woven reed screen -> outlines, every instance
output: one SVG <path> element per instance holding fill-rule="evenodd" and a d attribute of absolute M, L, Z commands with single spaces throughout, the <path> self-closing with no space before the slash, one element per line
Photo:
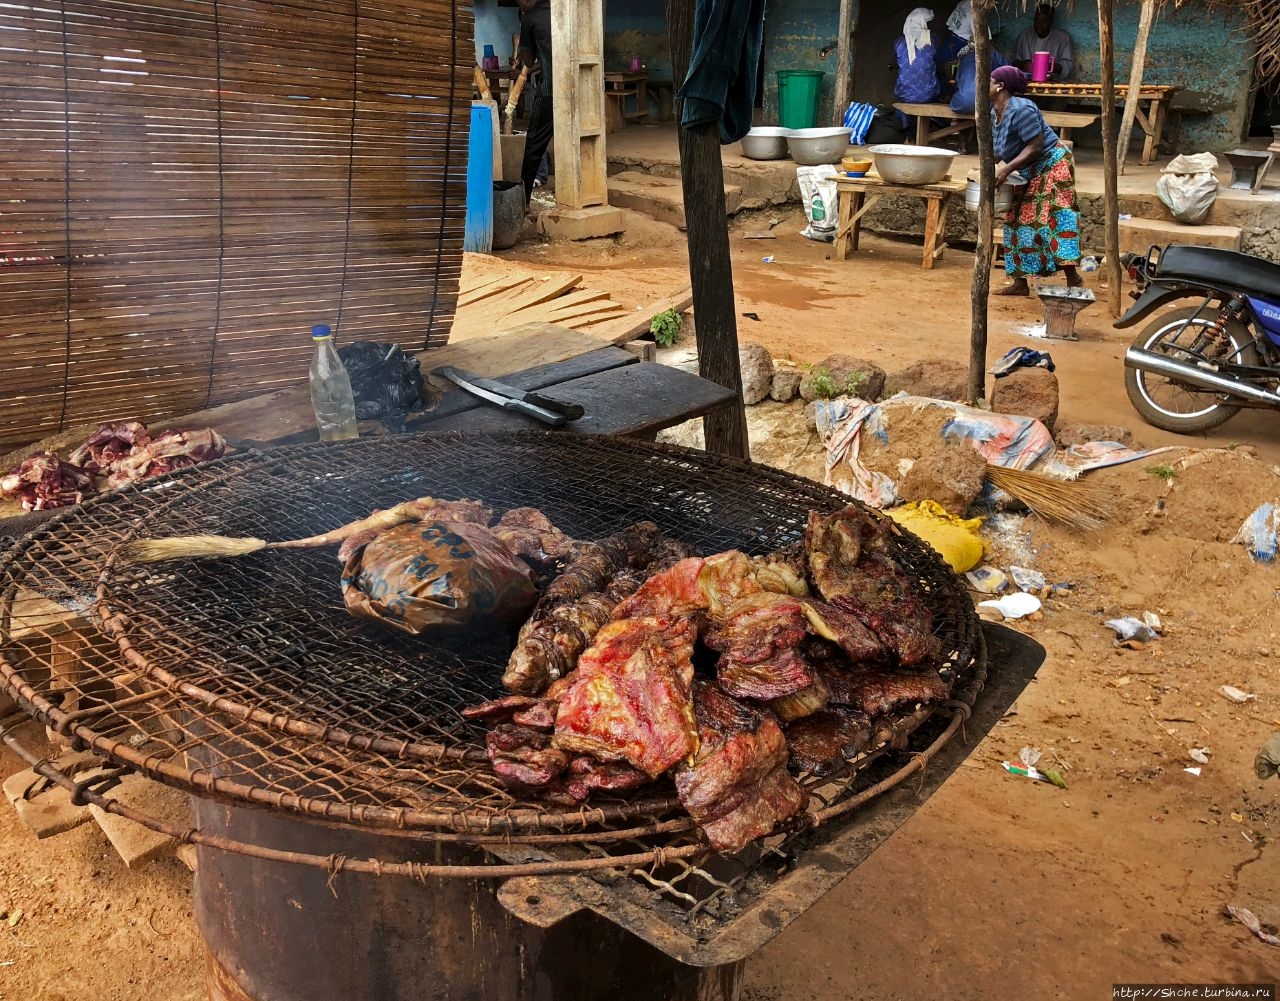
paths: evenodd
<path fill-rule="evenodd" d="M 0 4 L 0 445 L 21 445 L 77 423 L 139 416 L 152 421 L 299 382 L 307 376 L 310 325 L 328 321 L 343 341 L 378 338 L 418 349 L 445 344 L 458 294 L 465 215 L 466 152 L 474 59 L 471 5 L 461 0 L 44 0 Z"/>

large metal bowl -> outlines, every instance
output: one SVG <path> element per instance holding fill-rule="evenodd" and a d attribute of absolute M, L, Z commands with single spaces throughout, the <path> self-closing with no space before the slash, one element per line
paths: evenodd
<path fill-rule="evenodd" d="M 786 158 L 788 154 L 787 134 L 789 130 L 779 127 L 753 127 L 741 141 L 742 152 L 745 157 L 755 160 L 773 160 Z"/>
<path fill-rule="evenodd" d="M 869 147 L 879 176 L 886 182 L 909 185 L 924 185 L 936 183 L 945 177 L 957 155 L 955 151 L 932 147 L 901 144 L 882 144 Z"/>
<path fill-rule="evenodd" d="M 850 144 L 850 133 L 848 128 L 810 128 L 788 130 L 787 141 L 791 157 L 799 164 L 812 166 L 837 164 L 845 154 Z"/>

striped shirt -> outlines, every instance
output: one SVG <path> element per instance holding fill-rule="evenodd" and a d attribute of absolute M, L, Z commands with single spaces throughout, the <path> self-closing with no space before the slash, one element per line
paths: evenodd
<path fill-rule="evenodd" d="M 1026 97 L 1010 96 L 1002 118 L 997 121 L 994 107 L 992 113 L 994 128 L 994 149 L 997 159 L 1009 163 L 1038 135 L 1044 135 L 1043 155 L 1059 143 L 1058 136 L 1047 123 L 1035 103 Z"/>

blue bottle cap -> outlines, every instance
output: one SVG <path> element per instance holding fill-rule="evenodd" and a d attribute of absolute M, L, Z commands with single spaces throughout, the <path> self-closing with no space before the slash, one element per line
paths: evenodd
<path fill-rule="evenodd" d="M 324 339 L 332 336 L 331 328 L 326 324 L 319 324 L 312 327 L 311 335 L 314 340 Z"/>

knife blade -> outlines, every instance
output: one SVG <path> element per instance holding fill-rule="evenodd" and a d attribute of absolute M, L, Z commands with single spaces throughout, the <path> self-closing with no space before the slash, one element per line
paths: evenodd
<path fill-rule="evenodd" d="M 459 370 L 447 366 L 437 369 L 432 373 L 442 376 L 469 393 L 503 409 L 522 413 L 556 428 L 568 422 L 566 416 L 529 402 L 522 398 L 502 394 L 480 386 L 464 376 Z M 514 390 L 522 396 L 523 391 Z"/>
<path fill-rule="evenodd" d="M 562 414 L 571 421 L 581 418 L 585 412 L 581 405 L 573 403 L 565 403 L 545 396 L 535 391 L 526 391 L 499 381 L 481 376 L 468 371 L 449 366 L 450 371 L 472 385 L 504 397 L 519 400 L 547 410 Z"/>

